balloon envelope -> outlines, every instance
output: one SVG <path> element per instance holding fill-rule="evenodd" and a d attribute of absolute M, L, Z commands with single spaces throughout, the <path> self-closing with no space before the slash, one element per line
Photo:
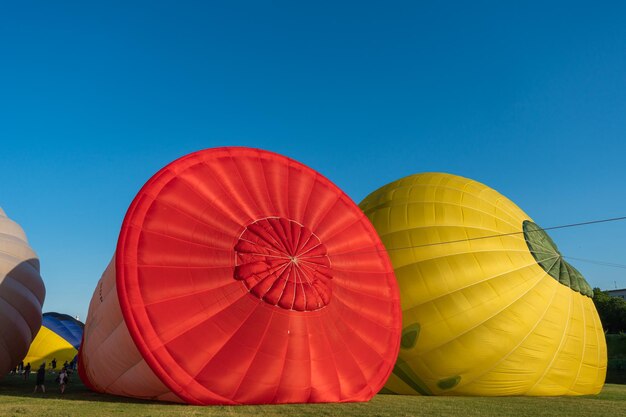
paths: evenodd
<path fill-rule="evenodd" d="M 377 230 L 389 252 L 400 288 L 403 314 L 403 333 L 398 361 L 384 391 L 405 394 L 475 395 L 577 395 L 598 393 L 603 386 L 607 364 L 605 337 L 591 297 L 592 291 L 580 273 L 563 259 L 555 243 L 531 218 L 504 196 L 476 181 L 448 174 L 429 173 L 410 176 L 388 184 L 366 197 L 360 205 Z"/>
<path fill-rule="evenodd" d="M 7 217 L 0 207 L 0 377 L 16 366 L 26 353 L 31 342 L 37 333 L 41 325 L 41 309 L 45 296 L 45 288 L 39 272 L 39 261 L 36 254 L 29 245 L 25 233 L 19 225 Z"/>
<path fill-rule="evenodd" d="M 33 341 L 25 358 L 24 363 L 30 363 L 32 368 L 37 369 L 44 361 L 48 367 L 51 361 L 56 359 L 58 369 L 66 362 L 71 363 L 77 354 L 82 337 L 84 324 L 68 315 L 54 312 L 43 313 L 42 326 L 39 332 Z"/>
<path fill-rule="evenodd" d="M 115 255 L 100 281 L 90 305 L 78 362 L 82 379 L 95 390 L 126 396 L 201 404 L 239 404 L 354 401 L 367 401 L 382 387 L 394 365 L 399 347 L 401 316 L 397 286 L 387 254 L 369 221 L 352 201 L 326 178 L 300 163 L 273 153 L 249 148 L 219 148 L 196 152 L 171 163 L 150 179 L 135 198 L 124 219 Z"/>

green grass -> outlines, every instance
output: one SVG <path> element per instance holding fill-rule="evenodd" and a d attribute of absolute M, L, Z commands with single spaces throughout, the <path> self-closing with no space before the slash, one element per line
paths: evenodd
<path fill-rule="evenodd" d="M 214 406 L 200 407 L 142 401 L 94 393 L 88 390 L 76 379 L 68 387 L 65 394 L 60 394 L 52 376 L 48 376 L 46 393 L 33 394 L 34 375 L 26 382 L 19 376 L 7 375 L 0 382 L 0 417 L 16 417 L 37 416 L 48 417 L 133 416 L 151 417 L 186 416 L 307 417 L 328 416 L 354 417 L 451 416 L 469 417 L 474 416 L 518 416 L 522 417 L 561 416 L 607 416 L 614 417 L 622 415 L 626 409 L 626 386 L 607 384 L 599 395 L 580 397 L 506 397 L 496 398 L 462 397 L 417 397 L 386 395 L 379 395 L 367 403 L 333 404 L 308 404 L 269 406 Z"/>

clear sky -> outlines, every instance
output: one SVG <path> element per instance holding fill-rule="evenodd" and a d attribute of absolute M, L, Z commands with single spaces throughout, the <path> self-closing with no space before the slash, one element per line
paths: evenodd
<path fill-rule="evenodd" d="M 383 184 L 410 174 L 429 171 L 449 172 L 478 180 L 506 195 L 544 227 L 626 215 L 626 5 L 623 1 L 483 2 L 256 1 L 36 2 L 1 2 L 0 18 L 0 206 L 23 227 L 40 258 L 47 294 L 44 310 L 86 317 L 88 304 L 100 276 L 114 252 L 121 221 L 134 196 L 149 177 L 172 160 L 196 150 L 225 145 L 252 146 L 284 154 L 314 168 L 341 187 L 356 203 Z M 565 256 L 626 265 L 626 221 L 559 230 L 550 233 Z M 605 289 L 626 287 L 626 269 L 572 260 L 592 285 Z"/>

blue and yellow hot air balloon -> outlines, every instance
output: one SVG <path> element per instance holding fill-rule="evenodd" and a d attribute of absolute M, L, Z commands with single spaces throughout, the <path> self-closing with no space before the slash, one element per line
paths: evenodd
<path fill-rule="evenodd" d="M 66 361 L 70 364 L 77 354 L 79 349 L 82 337 L 84 325 L 83 323 L 68 315 L 54 312 L 43 313 L 42 327 L 32 343 L 25 359 L 24 363 L 30 363 L 33 369 L 37 369 L 41 363 L 45 362 L 47 367 L 54 358 L 60 367 Z"/>

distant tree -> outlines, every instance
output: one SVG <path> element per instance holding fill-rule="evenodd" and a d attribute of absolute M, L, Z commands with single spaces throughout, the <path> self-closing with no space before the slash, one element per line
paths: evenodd
<path fill-rule="evenodd" d="M 626 300 L 618 297 L 612 297 L 605 291 L 603 291 L 598 288 L 593 288 L 594 294 L 593 300 L 601 320 L 604 330 L 609 333 L 615 333 L 626 332 Z"/>

